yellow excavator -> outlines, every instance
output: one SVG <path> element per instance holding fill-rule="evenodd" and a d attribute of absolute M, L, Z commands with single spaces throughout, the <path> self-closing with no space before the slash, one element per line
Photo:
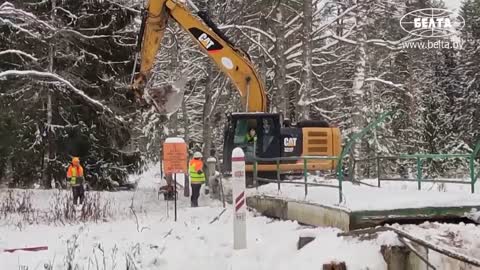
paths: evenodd
<path fill-rule="evenodd" d="M 169 19 L 176 21 L 181 28 L 186 31 L 206 54 L 210 57 L 220 70 L 228 76 L 239 92 L 245 112 L 232 113 L 227 115 L 227 122 L 224 132 L 223 159 L 222 169 L 224 174 L 228 175 L 231 171 L 231 155 L 234 148 L 239 147 L 243 148 L 247 157 L 247 175 L 253 172 L 252 156 L 263 160 L 257 166 L 258 174 L 268 176 L 276 175 L 277 165 L 272 159 L 280 157 L 292 157 L 281 161 L 278 168 L 282 174 L 302 171 L 304 167 L 303 160 L 294 158 L 302 156 L 338 156 L 341 151 L 341 137 L 339 128 L 331 127 L 324 121 L 301 121 L 292 126 L 280 113 L 268 113 L 267 98 L 264 84 L 247 54 L 233 44 L 218 28 L 205 12 L 198 9 L 191 1 L 187 0 L 188 4 L 195 12 L 190 11 L 186 5 L 176 0 L 150 0 L 144 12 L 139 38 L 140 68 L 133 81 L 131 88 L 137 100 L 145 103 L 145 91 L 160 114 L 170 114 L 177 110 L 181 103 L 183 90 L 172 88 L 150 89 L 145 90 L 154 64 L 154 60 L 160 46 Z M 307 169 L 311 171 L 324 170 L 335 170 L 337 163 L 332 160 L 313 160 L 308 162 Z M 257 135 L 253 145 L 247 141 L 247 134 L 253 129 Z"/>

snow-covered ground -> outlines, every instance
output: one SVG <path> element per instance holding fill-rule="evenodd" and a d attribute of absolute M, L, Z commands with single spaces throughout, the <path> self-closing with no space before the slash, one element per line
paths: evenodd
<path fill-rule="evenodd" d="M 48 269 L 49 264 L 55 269 L 68 269 L 69 264 L 75 269 L 118 269 L 290 269 L 295 266 L 304 269 L 318 269 L 324 263 L 334 260 L 345 260 L 350 269 L 385 269 L 386 265 L 379 253 L 381 244 L 393 240 L 383 238 L 369 241 L 347 240 L 337 237 L 338 230 L 330 228 L 308 228 L 291 221 L 276 221 L 249 213 L 247 226 L 248 249 L 233 251 L 233 215 L 230 204 L 221 215 L 224 209 L 219 201 L 213 201 L 202 194 L 199 208 L 189 208 L 189 200 L 182 193 L 178 202 L 178 221 L 174 221 L 173 201 L 168 203 L 161 196 L 158 200 L 156 189 L 160 182 L 158 167 L 155 167 L 141 176 L 132 176 L 132 180 L 140 181 L 137 192 L 98 192 L 103 206 L 107 207 L 107 218 L 98 222 L 57 222 L 47 224 L 46 220 L 38 218 L 31 224 L 23 218 L 23 214 L 0 216 L 0 249 L 39 246 L 48 246 L 48 250 L 35 252 L 19 251 L 12 253 L 0 252 L 0 269 L 39 269 Z M 30 193 L 30 204 L 40 213 L 50 212 L 58 198 L 69 192 L 38 190 L 31 191 L 14 190 L 14 194 L 20 195 Z M 305 233 L 316 236 L 316 240 L 299 251 L 295 248 L 299 236 Z M 0 203 L 10 194 L 6 190 L 0 190 Z M 135 267 L 127 268 L 127 264 Z"/>
<path fill-rule="evenodd" d="M 305 198 L 304 186 L 300 180 L 299 184 L 281 184 L 280 191 L 275 183 L 261 186 L 256 190 L 249 190 L 249 195 L 258 194 L 286 198 L 293 200 L 306 201 L 319 204 L 337 207 L 347 210 L 355 211 L 364 210 L 383 210 L 428 207 L 480 206 L 480 193 L 471 194 L 470 190 L 470 185 L 460 184 L 456 184 L 422 183 L 422 190 L 417 190 L 417 182 L 389 182 L 385 181 L 381 182 L 381 188 L 354 184 L 347 182 L 343 182 L 343 193 L 344 201 L 339 205 L 339 194 L 338 189 L 325 187 L 313 186 L 308 186 L 308 194 Z M 313 182 L 334 185 L 338 185 L 338 180 L 325 180 L 318 177 L 312 176 L 308 178 L 308 182 Z M 377 185 L 377 180 L 363 180 L 362 182 L 372 185 Z M 477 182 L 478 189 L 480 187 Z"/>
<path fill-rule="evenodd" d="M 386 270 L 387 266 L 380 252 L 381 245 L 397 244 L 398 240 L 392 232 L 381 233 L 378 238 L 367 240 L 349 237 L 337 237 L 338 229 L 328 228 L 309 228 L 292 221 L 282 221 L 274 220 L 248 212 L 247 229 L 248 248 L 244 250 L 233 250 L 233 215 L 230 204 L 225 211 L 220 202 L 211 200 L 202 193 L 199 208 L 189 208 L 189 198 L 183 197 L 183 191 L 179 190 L 181 196 L 178 202 L 178 221 L 174 221 L 173 202 L 166 202 L 156 194 L 160 181 L 159 166 L 155 166 L 144 174 L 132 177 L 131 181 L 139 181 L 137 192 L 89 192 L 97 197 L 106 217 L 95 222 L 49 222 L 49 218 L 41 218 L 55 211 L 55 203 L 69 191 L 53 191 L 37 190 L 31 191 L 13 190 L 14 194 L 20 195 L 30 192 L 29 202 L 38 212 L 33 217 L 20 213 L 0 216 L 0 269 L 69 269 L 69 263 L 75 269 L 194 269 L 198 270 L 209 269 L 321 269 L 322 264 L 334 261 L 345 261 L 349 270 Z M 402 226 L 402 228 L 441 245 L 452 246 L 467 255 L 477 256 L 480 251 L 480 233 L 475 225 L 448 225 L 427 223 L 421 226 Z M 32 246 L 48 246 L 48 251 L 3 253 L 1 249 L 28 247 Z M 311 235 L 317 238 L 299 251 L 296 247 L 300 235 Z M 442 267 L 446 262 L 439 256 L 431 255 L 431 261 L 441 269 L 460 269 Z M 0 210 L 10 193 L 6 190 L 0 190 Z M 335 190 L 327 189 L 331 194 L 336 194 Z"/>

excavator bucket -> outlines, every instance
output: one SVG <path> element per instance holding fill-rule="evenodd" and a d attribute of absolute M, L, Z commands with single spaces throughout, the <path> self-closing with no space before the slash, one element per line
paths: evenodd
<path fill-rule="evenodd" d="M 184 96 L 184 89 L 185 83 L 182 79 L 170 85 L 165 85 L 158 87 L 152 87 L 147 90 L 148 95 L 156 109 L 159 114 L 166 115 L 170 115 L 176 112 L 180 107 L 182 103 Z"/>

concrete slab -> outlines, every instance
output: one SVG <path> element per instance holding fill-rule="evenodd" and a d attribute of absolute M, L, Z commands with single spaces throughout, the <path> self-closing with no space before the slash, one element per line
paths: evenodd
<path fill-rule="evenodd" d="M 468 222 L 464 215 L 475 208 L 480 210 L 480 202 L 478 206 L 433 207 L 364 211 L 348 210 L 320 204 L 270 196 L 262 195 L 250 195 L 247 199 L 247 205 L 262 214 L 266 216 L 288 220 L 295 220 L 303 224 L 322 227 L 334 227 L 346 231 L 378 226 L 386 224 L 401 223 L 421 223 L 427 221 L 458 222 L 461 221 Z"/>

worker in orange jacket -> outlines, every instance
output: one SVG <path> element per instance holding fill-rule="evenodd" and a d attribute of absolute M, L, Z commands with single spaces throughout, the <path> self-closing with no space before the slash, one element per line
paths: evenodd
<path fill-rule="evenodd" d="M 78 199 L 80 204 L 83 204 L 84 198 L 84 172 L 83 168 L 80 164 L 80 161 L 78 157 L 73 157 L 70 165 L 67 170 L 67 177 L 68 181 L 72 188 L 73 197 L 74 203 L 74 205 L 78 205 L 77 204 Z"/>
<path fill-rule="evenodd" d="M 200 194 L 200 190 L 203 183 L 205 183 L 205 174 L 203 170 L 203 166 L 202 155 L 200 152 L 195 152 L 193 156 L 193 158 L 189 163 L 189 173 L 191 185 L 192 192 L 191 199 L 191 206 L 194 207 L 198 207 L 198 199 Z"/>

